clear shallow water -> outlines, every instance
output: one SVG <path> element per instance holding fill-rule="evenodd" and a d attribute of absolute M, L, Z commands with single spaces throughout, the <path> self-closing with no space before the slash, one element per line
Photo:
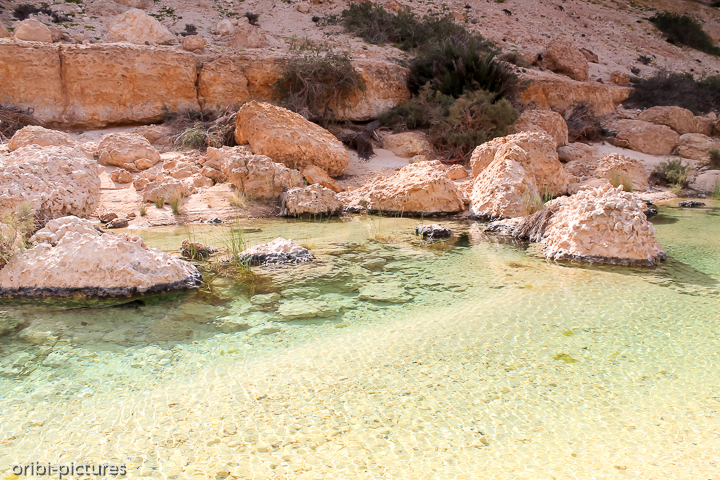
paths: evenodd
<path fill-rule="evenodd" d="M 457 223 L 450 226 L 466 234 L 447 251 L 425 248 L 411 235 L 416 220 L 355 218 L 353 222 L 248 222 L 247 240 L 254 244 L 282 235 L 309 245 L 318 255 L 317 263 L 290 268 L 258 269 L 268 279 L 257 292 L 283 295 L 274 305 L 252 305 L 241 287 L 216 280 L 212 294 L 188 296 L 127 307 L 85 309 L 7 304 L 2 308 L 10 315 L 20 315 L 29 326 L 17 335 L 0 338 L 0 468 L 30 460 L 126 462 L 131 477 L 200 478 L 473 478 L 720 478 L 720 241 L 719 210 L 683 210 L 665 206 L 654 224 L 670 259 L 656 270 L 562 266 L 528 255 L 524 246 L 485 236 L 477 225 Z M 150 245 L 176 250 L 186 229 L 143 232 Z M 218 245 L 217 229 L 197 227 L 195 239 Z M 374 235 L 394 237 L 390 243 L 368 241 Z"/>

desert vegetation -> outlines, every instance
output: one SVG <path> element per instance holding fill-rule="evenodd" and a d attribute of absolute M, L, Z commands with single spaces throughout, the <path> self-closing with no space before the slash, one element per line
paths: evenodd
<path fill-rule="evenodd" d="M 665 34 L 668 42 L 677 45 L 684 45 L 712 55 L 720 55 L 720 50 L 710 36 L 703 29 L 701 24 L 691 17 L 675 13 L 665 11 L 657 13 L 649 19 L 659 30 Z"/>
<path fill-rule="evenodd" d="M 696 114 L 704 114 L 720 108 L 720 75 L 715 75 L 696 80 L 691 73 L 682 73 L 660 70 L 652 76 L 647 78 L 632 78 L 633 90 L 631 95 L 626 102 L 626 105 L 637 108 L 648 108 L 654 106 L 677 106 L 685 108 Z"/>

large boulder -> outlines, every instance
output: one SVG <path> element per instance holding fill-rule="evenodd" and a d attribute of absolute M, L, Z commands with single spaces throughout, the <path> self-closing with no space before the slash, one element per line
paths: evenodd
<path fill-rule="evenodd" d="M 546 68 L 554 72 L 564 74 L 575 80 L 584 81 L 588 79 L 588 60 L 572 41 L 564 38 L 558 38 L 551 41 L 542 53 L 542 65 Z"/>
<path fill-rule="evenodd" d="M 202 36 L 198 35 L 189 35 L 182 38 L 181 43 L 184 50 L 189 51 L 196 53 L 203 53 L 205 49 L 206 41 Z"/>
<path fill-rule="evenodd" d="M 67 215 L 89 216 L 100 202 L 100 183 L 97 162 L 89 158 L 81 148 L 61 147 L 41 147 L 30 145 L 16 150 L 8 154 L 0 154 L 0 211 L 16 208 L 21 202 L 30 202 L 35 213 L 41 218 L 55 218 Z"/>
<path fill-rule="evenodd" d="M 472 191 L 470 212 L 472 216 L 487 219 L 493 219 L 509 217 L 523 217 L 529 215 L 542 204 L 539 190 L 533 173 L 532 154 L 515 143 L 506 143 L 501 146 L 489 166 L 481 171 L 475 180 Z"/>
<path fill-rule="evenodd" d="M 128 133 L 113 133 L 103 136 L 98 146 L 98 158 L 101 165 L 121 167 L 126 167 L 128 163 L 135 165 L 135 160 L 148 160 L 151 166 L 157 164 L 160 160 L 160 154 L 151 144 L 146 138 L 140 135 Z M 147 162 L 139 162 L 141 166 L 147 166 Z"/>
<path fill-rule="evenodd" d="M 172 42 L 176 40 L 174 35 L 158 21 L 150 16 L 142 10 L 133 8 L 117 16 L 113 20 L 108 26 L 108 34 L 111 40 L 115 42 L 127 42 L 135 44 L 159 44 L 165 42 Z"/>
<path fill-rule="evenodd" d="M 464 210 L 464 204 L 460 193 L 455 183 L 448 178 L 444 166 L 438 161 L 427 161 L 407 165 L 391 176 L 387 177 L 379 175 L 371 182 L 353 191 L 340 193 L 338 197 L 347 205 L 351 207 L 364 207 L 371 211 L 392 212 L 411 214 L 430 214 L 453 213 Z"/>
<path fill-rule="evenodd" d="M 671 128 L 676 132 L 681 135 L 689 133 L 696 133 L 697 126 L 694 114 L 690 110 L 675 106 L 655 106 L 643 111 L 637 118 L 640 120 L 652 123 L 658 125 L 665 125 Z"/>
<path fill-rule="evenodd" d="M 679 143 L 675 149 L 677 154 L 685 158 L 708 162 L 710 158 L 710 153 L 712 150 L 716 150 L 720 151 L 720 143 L 712 138 L 702 134 L 694 133 L 690 133 L 680 136 Z"/>
<path fill-rule="evenodd" d="M 47 129 L 40 126 L 26 126 L 16 132 L 8 143 L 9 150 L 13 151 L 28 145 L 36 145 L 41 147 L 54 146 L 59 146 L 78 147 L 79 143 L 70 135 L 66 133 L 54 130 Z"/>
<path fill-rule="evenodd" d="M 329 216 L 337 214 L 342 210 L 343 205 L 333 191 L 318 184 L 314 184 L 306 187 L 297 187 L 287 190 L 282 196 L 282 203 L 281 214 L 285 216 Z"/>
<path fill-rule="evenodd" d="M 568 144 L 568 128 L 564 118 L 558 113 L 551 110 L 528 110 L 522 112 L 515 125 L 518 132 L 528 132 L 532 131 L 548 133 L 555 141 L 556 147 L 560 147 Z"/>
<path fill-rule="evenodd" d="M 494 161 L 502 158 L 508 150 L 504 147 L 514 144 L 527 153 L 529 164 L 523 168 L 532 176 L 535 184 L 542 195 L 557 196 L 567 193 L 569 180 L 562 165 L 559 161 L 554 139 L 546 133 L 538 132 L 523 132 L 517 134 L 496 138 L 475 148 L 471 157 L 472 176 L 477 179 L 482 172 Z"/>
<path fill-rule="evenodd" d="M 591 162 L 595 160 L 599 157 L 599 152 L 597 147 L 579 142 L 577 143 L 571 143 L 565 146 L 559 147 L 557 150 L 559 160 L 565 163 L 575 161 L 577 160 L 587 162 Z"/>
<path fill-rule="evenodd" d="M 720 192 L 720 170 L 708 170 L 698 175 L 689 185 L 691 189 L 706 193 L 711 193 Z"/>
<path fill-rule="evenodd" d="M 141 238 L 125 234 L 115 235 L 99 232 L 89 221 L 70 216 L 51 221 L 34 235 L 35 245 L 22 254 L 13 255 L 0 273 L 0 297 L 67 297 L 71 296 L 114 297 L 163 292 L 196 288 L 202 277 L 192 264 L 168 254 L 148 247 Z"/>
<path fill-rule="evenodd" d="M 645 191 L 649 188 L 647 176 L 641 162 L 637 160 L 618 153 L 612 153 L 605 156 L 599 160 L 595 169 L 594 174 L 596 178 L 608 180 L 611 183 L 628 181 L 632 184 L 633 190 L 640 191 Z"/>
<path fill-rule="evenodd" d="M 309 165 L 315 165 L 323 169 L 332 177 L 340 176 L 346 171 L 349 161 L 349 156 L 341 142 L 325 129 L 309 121 L 300 115 L 283 108 L 253 101 L 242 106 L 236 115 L 235 141 L 240 145 L 250 144 L 255 153 L 268 156 L 274 161 L 282 163 L 293 169 L 303 168 Z"/>
<path fill-rule="evenodd" d="M 388 150 L 397 156 L 405 158 L 410 158 L 420 154 L 429 157 L 433 155 L 433 148 L 425 135 L 418 132 L 402 132 L 404 133 L 390 134 L 383 137 L 383 148 Z"/>
<path fill-rule="evenodd" d="M 20 40 L 52 43 L 52 35 L 50 29 L 38 20 L 34 19 L 26 19 L 19 23 L 14 32 L 14 38 Z"/>
<path fill-rule="evenodd" d="M 608 128 L 617 133 L 612 142 L 617 146 L 634 150 L 640 152 L 653 155 L 668 155 L 679 144 L 680 137 L 674 130 L 664 125 L 658 125 L 640 120 L 634 120 L 625 119 L 615 121 L 609 124 Z"/>
<path fill-rule="evenodd" d="M 303 176 L 298 170 L 291 169 L 280 163 L 273 162 L 269 157 L 262 155 L 255 155 L 240 147 L 216 149 L 210 147 L 208 151 L 208 157 L 211 161 L 217 160 L 222 162 L 221 172 L 229 181 L 249 198 L 257 200 L 267 201 L 280 199 L 285 190 L 295 187 L 300 187 L 305 185 Z"/>
<path fill-rule="evenodd" d="M 621 186 L 617 188 L 607 185 L 599 188 L 583 190 L 565 200 L 550 220 L 544 233 L 542 243 L 542 252 L 549 258 L 555 260 L 589 263 L 604 263 L 618 265 L 631 265 L 654 266 L 658 260 L 665 260 L 665 252 L 655 239 L 655 230 L 644 214 L 645 204 L 634 195 L 623 191 Z"/>
<path fill-rule="evenodd" d="M 143 192 L 143 202 L 150 202 L 155 203 L 170 204 L 172 200 L 182 198 L 187 196 L 192 192 L 189 184 L 180 180 L 163 178 L 152 182 L 147 183 L 144 187 Z"/>

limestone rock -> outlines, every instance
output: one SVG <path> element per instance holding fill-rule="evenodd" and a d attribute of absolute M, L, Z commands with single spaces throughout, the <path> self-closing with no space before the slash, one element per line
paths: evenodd
<path fill-rule="evenodd" d="M 452 165 L 446 169 L 446 174 L 449 179 L 453 180 L 457 180 L 462 179 L 468 177 L 468 173 L 466 169 L 461 165 Z"/>
<path fill-rule="evenodd" d="M 507 151 L 504 147 L 508 145 L 515 145 L 526 152 L 530 163 L 523 168 L 528 174 L 532 175 L 534 184 L 541 194 L 556 196 L 567 193 L 569 180 L 562 165 L 559 161 L 554 141 L 548 134 L 540 132 L 524 132 L 508 136 L 496 138 L 477 147 L 473 152 L 471 159 L 472 174 L 475 179 L 495 160 L 502 158 L 503 154 Z"/>
<path fill-rule="evenodd" d="M 351 192 L 344 192 L 338 195 L 343 202 L 351 207 L 364 207 L 372 211 L 434 214 L 459 212 L 464 210 L 464 203 L 457 187 L 446 175 L 444 166 L 438 161 L 428 161 L 405 166 L 392 176 L 386 177 L 379 175 L 371 182 Z"/>
<path fill-rule="evenodd" d="M 227 179 L 249 198 L 265 201 L 280 199 L 283 192 L 289 188 L 304 186 L 303 176 L 296 170 L 291 169 L 280 163 L 273 162 L 269 157 L 262 155 L 254 155 L 249 153 L 241 147 L 215 149 L 211 147 L 208 150 L 208 157 L 222 159 L 223 162 L 221 172 Z"/>
<path fill-rule="evenodd" d="M 452 235 L 452 231 L 447 227 L 442 226 L 438 224 L 429 224 L 425 225 L 420 225 L 416 226 L 415 230 L 415 234 L 420 237 L 424 239 L 430 239 L 447 238 Z"/>
<path fill-rule="evenodd" d="M 224 36 L 232 34 L 234 30 L 234 26 L 229 19 L 223 19 L 216 25 L 216 29 L 219 34 Z"/>
<path fill-rule="evenodd" d="M 50 221 L 47 226 L 36 233 L 35 239 L 38 243 L 21 255 L 14 255 L 0 272 L 0 297 L 34 297 L 45 296 L 62 297 L 73 296 L 110 297 L 188 289 L 195 288 L 202 277 L 193 265 L 161 251 L 147 247 L 142 239 L 124 234 L 116 235 L 99 233 L 89 221 L 70 216 Z"/>
<path fill-rule="evenodd" d="M 318 184 L 331 190 L 337 193 L 341 192 L 343 189 L 331 178 L 320 168 L 314 165 L 310 165 L 300 170 L 305 179 L 309 185 Z"/>
<path fill-rule="evenodd" d="M 433 156 L 433 149 L 430 143 L 424 134 L 417 132 L 404 132 L 402 133 L 386 135 L 383 139 L 383 148 L 389 150 L 397 156 L 405 158 L 410 158 L 419 155 L 425 155 L 429 157 Z"/>
<path fill-rule="evenodd" d="M 676 132 L 681 135 L 689 133 L 696 133 L 696 123 L 694 114 L 690 110 L 675 106 L 656 106 L 643 111 L 637 118 L 640 120 L 652 123 L 658 125 L 665 125 L 671 128 Z"/>
<path fill-rule="evenodd" d="M 247 249 L 239 254 L 240 260 L 250 265 L 274 265 L 291 264 L 308 263 L 315 259 L 314 255 L 307 249 L 298 244 L 290 240 L 279 237 L 268 243 L 254 246 Z"/>
<path fill-rule="evenodd" d="M 11 36 L 9 32 L 4 26 L 0 24 L 0 38 L 6 38 Z"/>
<path fill-rule="evenodd" d="M 116 183 L 125 184 L 133 182 L 134 178 L 132 174 L 128 171 L 123 169 L 117 169 L 111 173 L 111 180 Z"/>
<path fill-rule="evenodd" d="M 151 17 L 142 10 L 134 8 L 117 16 L 108 24 L 108 33 L 111 39 L 116 42 L 127 42 L 137 44 L 156 44 L 175 41 L 175 36 L 166 28 L 155 19 Z"/>
<path fill-rule="evenodd" d="M 616 132 L 616 137 L 611 141 L 617 146 L 630 149 L 644 153 L 654 155 L 669 155 L 678 144 L 680 139 L 678 134 L 670 128 L 664 125 L 658 125 L 640 120 L 632 120 L 624 119 L 615 121 L 609 124 L 608 128 Z"/>
<path fill-rule="evenodd" d="M 47 26 L 35 19 L 26 19 L 19 23 L 14 32 L 14 38 L 20 40 L 52 43 L 52 35 Z"/>
<path fill-rule="evenodd" d="M 600 159 L 594 172 L 596 178 L 612 181 L 627 179 L 631 182 L 635 191 L 645 191 L 649 188 L 647 176 L 641 162 L 637 160 L 618 153 L 611 153 Z"/>
<path fill-rule="evenodd" d="M 97 162 L 88 158 L 85 152 L 79 147 L 41 147 L 30 145 L 16 150 L 8 154 L 0 154 L 0 210 L 13 209 L 22 202 L 29 201 L 38 215 L 54 218 L 66 215 L 89 216 L 100 202 L 100 183 Z"/>
<path fill-rule="evenodd" d="M 626 73 L 619 71 L 614 71 L 610 73 L 609 79 L 611 83 L 618 84 L 624 84 L 622 85 L 630 84 L 630 77 Z"/>
<path fill-rule="evenodd" d="M 685 201 L 680 202 L 676 205 L 680 208 L 688 208 L 686 209 L 694 208 L 698 208 L 706 206 L 707 205 L 703 202 L 696 201 L 692 200 L 687 200 Z"/>
<path fill-rule="evenodd" d="M 720 191 L 720 170 L 709 170 L 698 175 L 689 185 L 691 189 L 706 193 L 713 193 L 717 190 Z"/>
<path fill-rule="evenodd" d="M 163 179 L 147 183 L 143 190 L 143 201 L 156 203 L 162 201 L 164 205 L 165 203 L 169 204 L 172 199 L 187 197 L 191 192 L 189 186 L 185 183 L 179 180 L 171 179 Z"/>
<path fill-rule="evenodd" d="M 238 145 L 250 144 L 255 153 L 268 156 L 274 161 L 282 163 L 291 168 L 303 168 L 310 165 L 315 165 L 323 169 L 332 177 L 343 175 L 349 162 L 349 156 L 343 145 L 328 131 L 310 122 L 300 115 L 280 107 L 253 101 L 242 106 L 236 115 L 236 125 L 235 138 Z"/>
<path fill-rule="evenodd" d="M 113 212 L 109 212 L 103 214 L 99 216 L 99 220 L 103 223 L 108 223 L 113 220 L 119 217 L 118 216 L 117 214 Z"/>
<path fill-rule="evenodd" d="M 720 143 L 705 135 L 694 133 L 689 133 L 680 136 L 679 143 L 676 148 L 676 153 L 682 157 L 707 162 L 710 158 L 710 150 L 720 150 Z"/>
<path fill-rule="evenodd" d="M 275 45 L 270 33 L 264 32 L 258 27 L 250 25 L 246 17 L 242 17 L 238 19 L 238 25 L 234 29 L 232 36 L 228 42 L 229 47 L 237 49 L 264 48 Z"/>
<path fill-rule="evenodd" d="M 585 48 L 580 48 L 580 52 L 584 55 L 588 62 L 593 63 L 599 63 L 599 60 L 598 55 L 591 51 Z"/>
<path fill-rule="evenodd" d="M 79 147 L 79 143 L 70 135 L 66 133 L 54 130 L 47 129 L 40 126 L 26 126 L 16 132 L 8 143 L 9 150 L 13 151 L 25 146 L 34 145 L 42 147 L 53 146 Z"/>
<path fill-rule="evenodd" d="M 128 219 L 124 218 L 117 218 L 113 220 L 112 220 L 106 224 L 106 228 L 109 229 L 124 228 L 128 227 L 129 223 Z"/>
<path fill-rule="evenodd" d="M 549 70 L 566 75 L 575 80 L 584 81 L 588 79 L 588 60 L 578 48 L 570 40 L 563 38 L 557 38 L 550 42 L 542 54 L 542 65 Z"/>
<path fill-rule="evenodd" d="M 694 116 L 694 129 L 692 133 L 700 133 L 708 136 L 712 136 L 713 134 L 714 127 L 717 121 L 717 115 L 715 112 L 711 112 L 703 116 Z"/>
<path fill-rule="evenodd" d="M 471 205 L 470 212 L 472 216 L 488 219 L 493 219 L 509 217 L 523 217 L 531 214 L 534 207 L 542 204 L 539 190 L 533 174 L 531 154 L 515 143 L 507 143 L 500 147 L 489 166 L 481 171 L 476 178 L 471 195 Z"/>
<path fill-rule="evenodd" d="M 568 198 L 550 220 L 542 241 L 542 251 L 549 259 L 588 263 L 605 263 L 617 265 L 635 265 L 654 266 L 658 260 L 665 260 L 665 252 L 655 239 L 655 230 L 644 214 L 645 205 L 635 195 L 622 191 L 622 187 L 614 188 L 607 184 L 605 187 L 584 190 Z"/>
<path fill-rule="evenodd" d="M 203 53 L 205 49 L 206 41 L 202 36 L 198 35 L 189 35 L 182 38 L 181 43 L 184 50 L 190 51 L 196 53 Z"/>
<path fill-rule="evenodd" d="M 172 132 L 170 128 L 164 125 L 147 125 L 133 129 L 131 133 L 143 136 L 153 145 L 166 146 L 170 144 Z"/>
<path fill-rule="evenodd" d="M 338 199 L 335 192 L 318 184 L 314 184 L 306 187 L 297 187 L 287 190 L 282 197 L 282 215 L 287 216 L 301 216 L 305 215 L 318 216 L 329 216 L 337 214 L 342 210 L 343 205 Z"/>
<path fill-rule="evenodd" d="M 579 143 L 571 143 L 565 146 L 559 147 L 557 151 L 559 160 L 566 163 L 578 160 L 585 162 L 591 162 L 595 160 L 599 157 L 599 151 L 595 146 L 577 142 Z"/>
<path fill-rule="evenodd" d="M 524 110 L 515 124 L 515 126 L 518 132 L 527 132 L 532 131 L 548 133 L 555 141 L 556 147 L 564 146 L 568 144 L 568 128 L 564 118 L 559 114 L 550 110 Z"/>
<path fill-rule="evenodd" d="M 126 133 L 112 133 L 103 136 L 98 146 L 98 153 L 99 163 L 102 165 L 122 167 L 126 164 L 130 163 L 143 159 L 150 161 L 154 165 L 160 161 L 160 154 L 150 143 L 145 137 L 136 134 Z"/>

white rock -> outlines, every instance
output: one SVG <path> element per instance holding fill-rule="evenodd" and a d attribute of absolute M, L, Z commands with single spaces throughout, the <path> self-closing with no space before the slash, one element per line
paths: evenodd
<path fill-rule="evenodd" d="M 127 42 L 137 44 L 156 44 L 175 41 L 175 36 L 159 22 L 140 9 L 132 9 L 119 15 L 112 20 L 108 26 L 108 34 L 113 41 L 118 42 Z"/>

